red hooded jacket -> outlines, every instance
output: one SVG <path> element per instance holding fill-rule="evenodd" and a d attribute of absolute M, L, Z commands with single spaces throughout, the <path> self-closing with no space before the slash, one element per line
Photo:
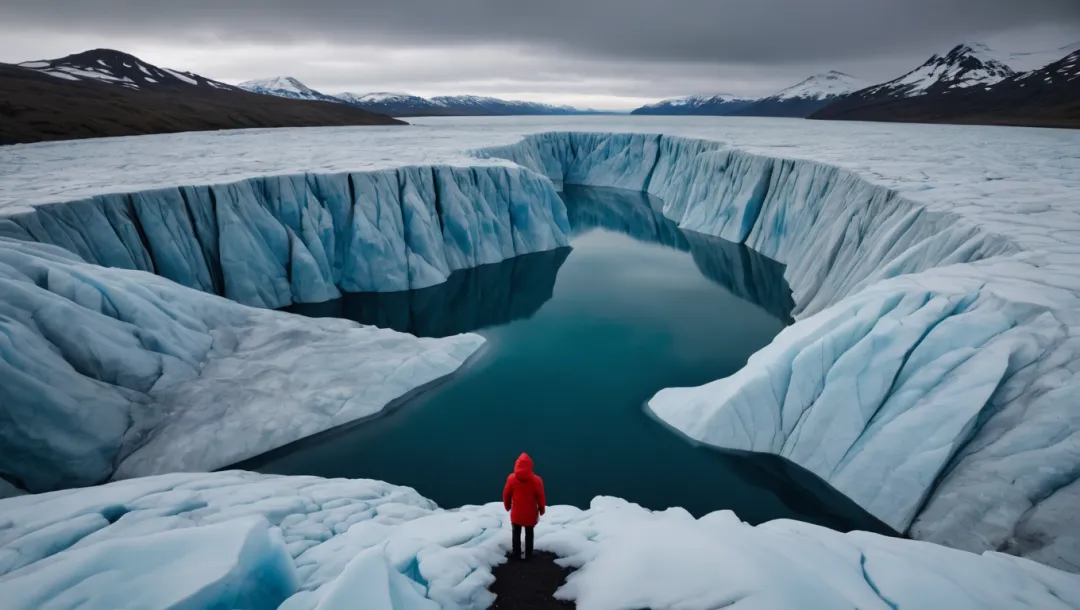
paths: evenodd
<path fill-rule="evenodd" d="M 530 527 L 535 526 L 538 522 L 539 516 L 544 514 L 546 506 L 545 494 L 542 479 L 533 473 L 533 461 L 526 453 L 522 453 L 516 461 L 514 473 L 509 476 L 505 485 L 503 495 L 504 506 L 511 514 L 511 522 L 516 525 Z"/>

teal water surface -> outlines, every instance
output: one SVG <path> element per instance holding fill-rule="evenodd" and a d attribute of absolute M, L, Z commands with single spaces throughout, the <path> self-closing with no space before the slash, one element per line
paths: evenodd
<path fill-rule="evenodd" d="M 586 507 L 596 495 L 618 496 L 656 510 L 679 505 L 696 515 L 731 508 L 745 521 L 756 523 L 785 516 L 838 528 L 888 531 L 886 527 L 812 474 L 776 456 L 723 451 L 697 446 L 650 417 L 643 404 L 661 388 L 699 385 L 732 374 L 788 324 L 792 301 L 780 265 L 737 244 L 680 230 L 658 212 L 659 201 L 641 193 L 567 186 L 564 195 L 572 227 L 572 248 L 534 254 L 454 274 L 446 284 L 427 289 L 393 294 L 352 294 L 332 303 L 294 307 L 297 314 L 341 316 L 428 337 L 475 331 L 487 338 L 486 347 L 464 370 L 381 417 L 306 439 L 238 465 L 263 472 L 377 479 L 408 485 L 445 507 L 499 501 L 503 483 L 519 452 L 530 452 L 545 483 L 550 503 Z"/>

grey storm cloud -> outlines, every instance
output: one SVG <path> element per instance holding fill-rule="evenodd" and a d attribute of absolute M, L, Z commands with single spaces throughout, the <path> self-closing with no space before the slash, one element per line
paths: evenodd
<path fill-rule="evenodd" d="M 764 64 L 885 54 L 957 39 L 973 33 L 1048 23 L 1080 25 L 1080 0 L 541 0 L 526 2 L 511 0 L 134 0 L 4 0 L 0 13 L 10 25 L 24 24 L 59 30 L 169 37 L 201 32 L 221 39 L 283 43 L 314 39 L 334 43 L 379 43 L 426 46 L 485 43 L 505 43 L 529 45 L 597 58 Z"/>
<path fill-rule="evenodd" d="M 128 51 L 156 63 L 231 82 L 287 74 L 325 92 L 407 91 L 423 94 L 473 93 L 628 110 L 646 100 L 700 93 L 767 95 L 825 69 L 839 69 L 875 83 L 890 79 L 956 44 L 1004 32 L 1011 50 L 1047 50 L 1080 40 L 1080 0 L 531 0 L 17 0 L 0 0 L 0 61 L 21 61 L 55 57 L 102 45 Z M 1047 31 L 1054 32 L 1056 42 L 1042 39 Z"/>

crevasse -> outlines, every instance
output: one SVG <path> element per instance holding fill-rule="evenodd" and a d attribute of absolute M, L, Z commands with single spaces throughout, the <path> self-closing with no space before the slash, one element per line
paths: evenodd
<path fill-rule="evenodd" d="M 990 230 L 976 209 L 959 213 L 917 202 L 847 171 L 815 162 L 757 156 L 715 142 L 648 134 L 547 133 L 529 136 L 517 144 L 475 151 L 478 156 L 503 158 L 546 175 L 554 181 L 641 190 L 664 198 L 664 213 L 684 228 L 741 242 L 787 265 L 786 277 L 793 290 L 797 321 L 734 376 L 699 387 L 664 390 L 649 401 L 649 408 L 664 421 L 695 440 L 717 446 L 779 454 L 807 467 L 894 527 L 912 536 L 970 550 L 1001 549 L 1074 571 L 1080 568 L 1080 528 L 1071 516 L 1080 499 L 1080 411 L 1069 397 L 1077 394 L 1077 273 L 1074 246 L 1031 248 L 1005 231 Z"/>
<path fill-rule="evenodd" d="M 226 184 L 159 189 L 25 208 L 0 216 L 0 377 L 0 474 L 33 491 L 161 472 L 217 468 L 327 428 L 374 414 L 410 391 L 453 371 L 481 345 L 479 336 L 426 340 L 331 320 L 306 320 L 240 305 L 267 307 L 332 298 L 341 290 L 396 290 L 438 284 L 453 270 L 566 244 L 566 218 L 551 181 L 644 190 L 665 199 L 664 213 L 685 228 L 738 241 L 786 264 L 798 320 L 736 375 L 698 388 L 664 390 L 649 403 L 653 412 L 686 435 L 709 444 L 778 453 L 810 468 L 881 518 L 913 536 L 971 550 L 1002 549 L 1067 569 L 1080 570 L 1080 544 L 1073 514 L 1080 495 L 1080 410 L 1076 409 L 1078 246 L 1007 229 L 1008 210 L 953 210 L 920 202 L 823 163 L 755 156 L 717 142 L 655 135 L 548 133 L 476 154 L 515 162 L 520 166 L 414 167 L 367 172 L 259 177 Z"/>

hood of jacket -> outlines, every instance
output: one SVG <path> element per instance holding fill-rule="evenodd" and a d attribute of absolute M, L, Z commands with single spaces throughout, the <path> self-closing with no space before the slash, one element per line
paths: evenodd
<path fill-rule="evenodd" d="M 517 459 L 514 470 L 515 477 L 520 481 L 527 481 L 531 479 L 533 475 L 533 461 L 527 453 L 522 453 Z"/>

